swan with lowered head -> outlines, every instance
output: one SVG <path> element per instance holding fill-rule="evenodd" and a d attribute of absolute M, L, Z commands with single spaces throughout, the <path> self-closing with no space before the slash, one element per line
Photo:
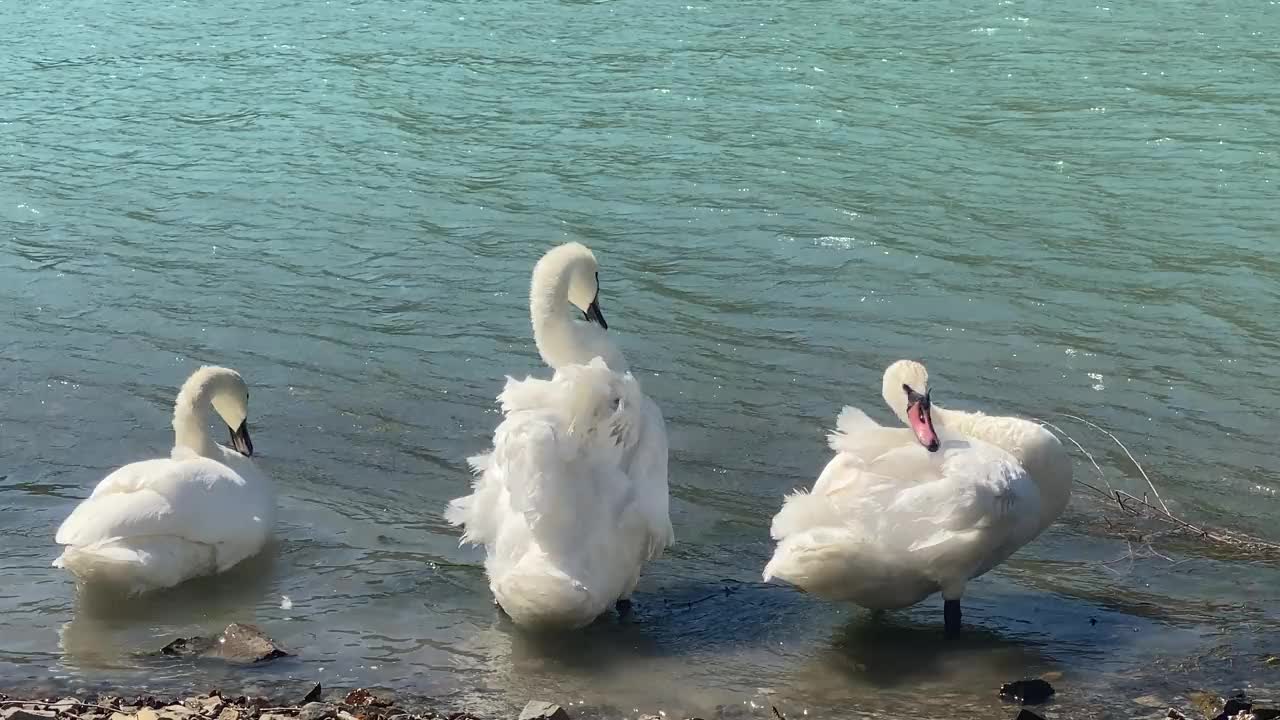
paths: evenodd
<path fill-rule="evenodd" d="M 170 587 L 194 577 L 219 573 L 258 553 L 270 537 L 274 521 L 274 493 L 266 476 L 252 462 L 253 447 L 247 427 L 248 389 L 240 374 L 227 368 L 205 366 L 194 372 L 182 387 L 176 399 L 173 420 L 175 443 L 170 457 L 130 463 L 109 474 L 58 528 L 55 541 L 65 549 L 52 565 L 69 570 L 79 582 L 110 585 L 135 593 Z M 208 435 L 207 426 L 215 412 L 230 429 L 230 448 L 219 445 Z"/>
<path fill-rule="evenodd" d="M 799 491 L 787 497 L 770 530 L 778 545 L 763 574 L 766 581 L 776 577 L 824 599 L 849 600 L 870 609 L 892 609 L 914 605 L 937 591 L 944 597 L 945 630 L 952 635 L 960 630 L 960 600 L 967 582 L 994 568 L 1046 529 L 1063 511 L 1070 497 L 1072 462 L 1057 437 L 1038 424 L 1024 419 L 944 409 L 931 404 L 927 370 L 918 362 L 900 360 L 885 370 L 882 396 L 907 428 L 882 427 L 857 408 L 845 407 L 828 442 L 835 453 L 810 492 Z"/>
<path fill-rule="evenodd" d="M 505 417 L 495 431 L 492 451 L 469 459 L 476 474 L 472 494 L 451 501 L 444 516 L 450 523 L 464 527 L 462 542 L 485 546 L 485 567 L 496 603 L 518 625 L 543 628 L 574 628 L 587 625 L 616 604 L 620 612 L 626 611 L 644 565 L 657 557 L 674 541 L 668 506 L 667 439 L 664 421 L 656 404 L 643 393 L 608 334 L 599 301 L 598 263 L 590 250 L 577 242 L 554 247 L 535 266 L 529 298 L 535 343 L 543 360 L 555 371 L 551 380 L 509 378 L 499 400 Z M 584 321 L 569 318 L 570 306 L 582 311 Z"/>

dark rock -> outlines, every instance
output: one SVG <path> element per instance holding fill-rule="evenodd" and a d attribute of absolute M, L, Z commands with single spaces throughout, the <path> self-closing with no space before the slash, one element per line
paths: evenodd
<path fill-rule="evenodd" d="M 1213 720 L 1231 720 L 1241 713 L 1248 713 L 1252 708 L 1251 702 L 1239 697 L 1227 699 L 1221 713 L 1216 716 Z"/>
<path fill-rule="evenodd" d="M 316 683 L 314 687 L 307 693 L 303 700 L 304 703 L 314 702 L 320 700 L 323 691 L 321 683 Z"/>
<path fill-rule="evenodd" d="M 1055 690 L 1046 680 L 1038 679 L 1022 680 L 1002 685 L 999 691 L 1000 697 L 1007 701 L 1018 702 L 1025 705 L 1035 705 L 1043 703 L 1055 694 Z"/>
<path fill-rule="evenodd" d="M 519 720 L 570 720 L 568 713 L 560 706 L 550 703 L 539 701 L 530 701 L 524 708 L 519 716 Z"/>
<path fill-rule="evenodd" d="M 220 635 L 213 637 L 198 636 L 190 638 L 178 638 L 161 649 L 161 653 L 169 656 L 211 658 L 223 660 L 230 663 L 243 664 L 259 663 L 290 655 L 255 626 L 237 623 L 231 623 Z"/>
<path fill-rule="evenodd" d="M 1023 708 L 1016 717 L 1015 720 L 1044 720 L 1044 718 L 1037 714 L 1027 709 Z"/>
<path fill-rule="evenodd" d="M 1280 709 L 1274 709 L 1270 708 L 1264 709 L 1254 708 L 1252 711 L 1253 720 L 1277 720 L 1280 716 Z"/>
<path fill-rule="evenodd" d="M 1170 708 L 1167 712 L 1166 716 L 1167 720 L 1187 720 L 1186 716 L 1181 712 L 1174 708 Z"/>
<path fill-rule="evenodd" d="M 1233 698 L 1226 701 L 1223 712 L 1229 716 L 1233 716 L 1242 712 L 1246 712 L 1252 710 L 1252 703 L 1241 698 Z"/>

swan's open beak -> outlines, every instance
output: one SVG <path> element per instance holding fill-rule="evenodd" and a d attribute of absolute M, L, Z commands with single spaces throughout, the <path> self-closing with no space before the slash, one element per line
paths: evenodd
<path fill-rule="evenodd" d="M 253 447 L 247 425 L 247 420 L 241 423 L 238 429 L 231 429 L 230 441 L 233 449 L 238 452 L 246 456 L 253 456 Z"/>
<path fill-rule="evenodd" d="M 940 441 L 934 428 L 930 409 L 931 405 L 928 391 L 922 395 L 908 388 L 907 392 L 908 398 L 907 416 L 909 424 L 921 445 L 925 447 L 929 452 L 936 452 L 940 447 Z"/>
<path fill-rule="evenodd" d="M 588 321 L 596 323 L 604 329 L 608 330 L 608 325 L 602 313 L 597 296 L 589 306 L 585 316 Z"/>

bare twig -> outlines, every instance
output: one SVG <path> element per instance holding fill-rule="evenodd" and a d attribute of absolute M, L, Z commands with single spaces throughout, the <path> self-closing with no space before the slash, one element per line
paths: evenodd
<path fill-rule="evenodd" d="M 1120 447 L 1145 479 L 1157 505 L 1152 502 L 1145 492 L 1142 499 L 1131 493 L 1115 489 L 1108 481 L 1104 472 L 1092 454 L 1058 425 L 1036 418 L 1038 423 L 1059 433 L 1084 454 L 1105 486 L 1106 490 L 1079 478 L 1074 481 L 1087 489 L 1100 498 L 1115 504 L 1120 512 L 1131 517 L 1149 517 L 1172 525 L 1175 529 L 1165 532 L 1185 532 L 1193 534 L 1204 540 L 1252 551 L 1265 551 L 1269 553 L 1280 551 L 1280 545 L 1241 533 L 1223 530 L 1214 530 L 1194 524 L 1174 515 L 1160 495 L 1152 479 L 1126 446 L 1111 432 L 1093 422 L 1070 414 L 1060 414 L 1089 426 L 1106 435 Z M 1175 564 L 1180 563 L 1160 554 L 1152 548 L 1151 554 Z M 1135 556 L 1131 547 L 1129 554 L 1121 557 L 1111 563 Z M 1145 538 L 1149 547 L 1154 534 L 1148 534 Z M 1115 529 L 1110 520 L 1104 517 L 1108 528 Z M 1109 563 L 1103 563 L 1110 570 Z"/>
<path fill-rule="evenodd" d="M 785 715 L 779 711 L 777 707 L 771 705 L 772 712 L 777 720 L 786 720 Z"/>
<path fill-rule="evenodd" d="M 1071 414 L 1061 413 L 1065 417 L 1071 418 L 1087 425 L 1105 434 L 1113 440 L 1125 453 L 1147 482 L 1153 494 L 1163 510 L 1166 514 L 1170 514 L 1169 509 L 1162 499 L 1157 489 L 1145 470 L 1128 449 L 1113 433 L 1090 421 Z"/>

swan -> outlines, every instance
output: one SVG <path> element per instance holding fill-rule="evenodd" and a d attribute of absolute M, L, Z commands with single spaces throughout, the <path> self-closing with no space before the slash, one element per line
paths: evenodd
<path fill-rule="evenodd" d="M 55 542 L 65 548 L 52 565 L 70 571 L 78 582 L 115 586 L 133 594 L 170 587 L 194 577 L 221 572 L 258 553 L 270 537 L 274 521 L 274 493 L 267 478 L 250 459 L 254 450 L 247 425 L 248 389 L 240 374 L 228 368 L 203 366 L 190 376 L 177 395 L 172 423 L 175 439 L 170 457 L 133 462 L 114 471 L 98 483 L 92 494 L 78 505 L 57 530 Z M 214 411 L 230 428 L 230 449 L 215 443 L 205 429 Z"/>
<path fill-rule="evenodd" d="M 937 591 L 943 595 L 945 631 L 949 636 L 960 632 L 960 599 L 968 582 L 997 566 L 1056 520 L 1069 502 L 1073 464 L 1057 437 L 1036 423 L 1024 419 L 945 409 L 932 404 L 926 367 L 915 361 L 901 360 L 889 366 L 883 376 L 882 397 L 907 428 L 883 427 L 856 408 L 845 406 L 828 441 L 835 454 L 810 490 L 792 493 L 772 521 L 771 534 L 778 544 L 762 575 L 766 583 L 775 577 L 827 600 L 849 600 L 876 611 L 914 605 Z"/>
<path fill-rule="evenodd" d="M 504 418 L 495 430 L 491 451 L 468 459 L 475 474 L 472 494 L 451 501 L 444 515 L 448 523 L 465 528 L 460 542 L 485 546 L 485 568 L 496 603 L 518 626 L 571 629 L 588 625 L 614 605 L 624 615 L 645 563 L 658 558 L 675 539 L 668 512 L 668 445 L 664 420 L 656 404 L 644 394 L 609 335 L 599 301 L 599 274 L 596 256 L 580 243 L 567 243 L 548 251 L 534 267 L 530 295 L 530 310 L 536 348 L 554 374 L 550 380 L 509 378 L 498 398 Z M 583 313 L 583 321 L 572 320 L 567 312 L 572 305 Z"/>

